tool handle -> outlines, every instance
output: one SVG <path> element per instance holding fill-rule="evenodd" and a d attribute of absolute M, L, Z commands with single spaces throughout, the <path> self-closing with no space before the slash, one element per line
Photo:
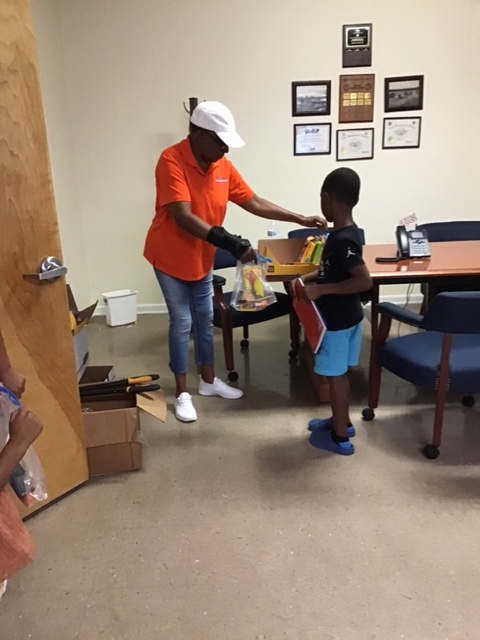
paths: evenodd
<path fill-rule="evenodd" d="M 156 384 L 150 385 L 133 385 L 129 386 L 125 385 L 121 387 L 103 388 L 90 388 L 81 390 L 81 400 L 88 400 L 88 398 L 100 396 L 111 396 L 128 393 L 140 393 L 148 391 L 156 391 L 160 389 L 160 385 Z"/>
<path fill-rule="evenodd" d="M 153 391 L 157 391 L 160 389 L 160 385 L 156 384 L 152 384 L 148 385 L 134 385 L 126 388 L 128 393 L 133 393 L 140 394 L 146 392 Z"/>
<path fill-rule="evenodd" d="M 143 384 L 151 382 L 159 379 L 159 375 L 157 374 L 148 374 L 150 375 L 146 375 L 130 378 L 128 378 L 128 383 L 133 385 L 134 384 Z"/>

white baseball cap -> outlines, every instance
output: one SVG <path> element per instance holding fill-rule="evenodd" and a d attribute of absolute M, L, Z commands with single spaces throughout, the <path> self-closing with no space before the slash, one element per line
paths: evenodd
<path fill-rule="evenodd" d="M 199 104 L 194 110 L 190 118 L 191 123 L 201 128 L 215 132 L 226 145 L 232 148 L 239 148 L 245 145 L 244 141 L 239 135 L 236 130 L 234 118 L 230 110 L 224 104 L 214 101 L 206 101 Z"/>

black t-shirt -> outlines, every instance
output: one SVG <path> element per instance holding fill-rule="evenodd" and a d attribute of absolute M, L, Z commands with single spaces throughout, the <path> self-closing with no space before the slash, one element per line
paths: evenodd
<path fill-rule="evenodd" d="M 343 282 L 351 277 L 350 270 L 356 266 L 364 264 L 362 257 L 362 245 L 360 233 L 356 225 L 350 226 L 331 232 L 324 247 L 317 277 L 317 284 L 322 284 Z M 336 331 L 353 327 L 363 319 L 363 309 L 359 294 L 329 295 L 322 296 L 315 302 L 324 319 L 328 330 Z"/>

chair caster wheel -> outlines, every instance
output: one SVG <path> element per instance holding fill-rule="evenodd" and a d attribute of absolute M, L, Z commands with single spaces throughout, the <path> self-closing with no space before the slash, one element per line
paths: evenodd
<path fill-rule="evenodd" d="M 423 452 L 426 458 L 431 459 L 436 459 L 439 455 L 440 452 L 438 447 L 434 445 L 430 444 L 428 444 L 424 447 Z"/>
<path fill-rule="evenodd" d="M 297 355 L 298 355 L 296 350 L 293 349 L 289 351 L 288 355 L 290 359 L 296 359 Z"/>
<path fill-rule="evenodd" d="M 230 371 L 228 374 L 228 380 L 232 382 L 238 380 L 239 376 L 239 374 L 235 371 Z"/>
<path fill-rule="evenodd" d="M 371 421 L 374 419 L 375 415 L 374 410 L 368 407 L 362 411 L 362 416 L 363 420 L 367 421 Z"/>
<path fill-rule="evenodd" d="M 240 343 L 241 348 L 248 348 L 249 346 L 249 340 L 247 339 L 242 339 Z"/>
<path fill-rule="evenodd" d="M 470 408 L 472 408 L 475 404 L 475 399 L 473 396 L 469 395 L 462 397 L 462 402 L 463 406 Z"/>

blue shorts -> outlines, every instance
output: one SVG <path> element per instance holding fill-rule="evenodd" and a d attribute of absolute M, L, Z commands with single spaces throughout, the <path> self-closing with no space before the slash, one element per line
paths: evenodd
<path fill-rule="evenodd" d="M 343 375 L 347 372 L 349 367 L 358 365 L 362 336 L 362 322 L 344 330 L 332 331 L 327 331 L 322 342 L 319 353 L 315 356 L 315 365 L 314 369 L 316 374 L 329 377 L 335 377 Z"/>

